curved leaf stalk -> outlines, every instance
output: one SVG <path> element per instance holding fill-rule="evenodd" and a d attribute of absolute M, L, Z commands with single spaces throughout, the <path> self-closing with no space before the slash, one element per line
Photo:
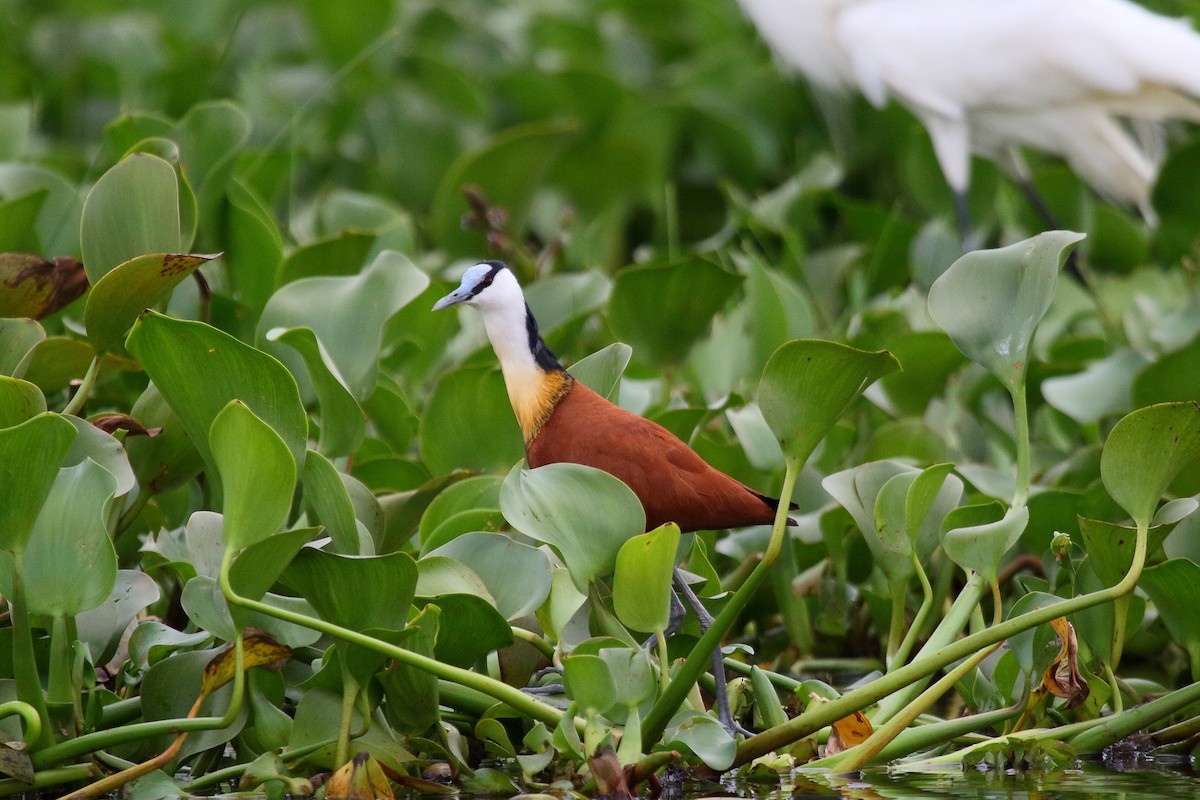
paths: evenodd
<path fill-rule="evenodd" d="M 896 584 L 891 587 L 891 610 L 887 643 L 886 663 L 889 670 L 899 663 L 903 663 L 903 658 L 900 654 L 900 650 L 903 643 L 906 611 L 907 585 Z"/>
<path fill-rule="evenodd" d="M 36 708 L 30 704 L 19 700 L 0 703 L 0 719 L 15 715 L 20 716 L 24 726 L 24 740 L 27 744 L 35 741 L 41 736 L 41 719 Z"/>
<path fill-rule="evenodd" d="M 933 606 L 933 592 L 929 579 L 914 550 L 910 555 L 923 593 L 923 600 L 913 620 L 889 665 L 902 664 L 906 662 L 918 635 L 924 624 Z"/>
<path fill-rule="evenodd" d="M 953 642 L 832 701 L 815 705 L 787 723 L 750 737 L 739 744 L 733 766 L 738 766 L 809 735 L 856 711 L 913 683 L 954 662 L 1039 624 L 1115 599 L 1133 590 L 1144 566 L 1148 533 L 1146 525 L 1138 523 L 1132 566 L 1119 583 L 1109 588 L 1071 598 L 1034 610 Z M 1192 686 L 1200 698 L 1200 683 Z"/>
<path fill-rule="evenodd" d="M 380 640 L 326 621 L 281 609 L 238 595 L 232 588 L 229 578 L 229 569 L 232 559 L 228 551 L 220 573 L 220 584 L 225 597 L 230 603 L 339 638 L 344 641 L 376 651 L 396 660 L 439 677 L 474 688 L 511 707 L 519 713 L 551 726 L 556 726 L 564 715 L 562 711 L 538 700 L 514 687 L 475 672 L 446 664 Z"/>
<path fill-rule="evenodd" d="M 62 415 L 75 415 L 80 412 L 88 399 L 97 379 L 101 358 L 100 354 L 96 354 L 93 358 L 76 392 L 62 411 Z"/>
<path fill-rule="evenodd" d="M 93 764 L 76 764 L 54 769 L 38 771 L 35 775 L 33 784 L 29 784 L 14 778 L 0 780 L 0 797 L 19 795 L 25 796 L 29 792 L 61 785 L 77 783 L 94 777 L 100 773 L 99 767 Z"/>
<path fill-rule="evenodd" d="M 987 586 L 983 578 L 976 574 L 972 574 L 947 613 L 943 616 L 918 653 L 916 659 L 938 654 L 960 636 L 973 615 L 978 613 L 979 603 Z M 869 716 L 875 724 L 880 724 L 898 713 L 922 691 L 925 685 L 925 679 L 915 681 L 889 694 Z"/>
<path fill-rule="evenodd" d="M 1120 688 L 1119 682 L 1111 664 L 1105 665 L 1105 677 L 1109 684 L 1112 692 L 1110 701 L 1113 713 L 1119 713 L 1123 711 L 1123 699 Z"/>
<path fill-rule="evenodd" d="M 659 660 L 660 682 L 660 691 L 666 692 L 669 682 L 670 659 L 668 652 L 668 647 L 664 631 L 659 630 L 654 632 L 657 641 Z"/>
<path fill-rule="evenodd" d="M 642 724 L 642 742 L 651 745 L 659 741 L 668 723 L 700 676 L 707 668 L 712 656 L 726 633 L 767 576 L 782 547 L 786 528 L 787 515 L 793 492 L 803 461 L 796 458 L 788 458 L 778 506 L 769 544 L 760 561 L 744 582 L 730 598 L 710 627 L 700 638 L 658 699 Z"/>
<path fill-rule="evenodd" d="M 45 697 L 38 671 L 21 568 L 23 549 L 12 550 L 13 569 L 11 593 L 8 598 L 13 631 L 12 660 L 13 675 L 16 681 L 17 698 L 35 710 L 40 723 L 34 731 L 26 729 L 26 741 L 39 750 L 47 748 L 54 744 Z"/>
<path fill-rule="evenodd" d="M 510 626 L 514 639 L 522 641 L 532 646 L 537 649 L 539 653 L 549 659 L 553 659 L 555 652 L 553 645 L 541 636 L 534 632 L 517 626 Z"/>
<path fill-rule="evenodd" d="M 1114 601 L 1111 649 L 1108 667 L 1114 674 L 1120 663 L 1123 652 L 1131 597 L 1123 597 Z M 1119 697 L 1118 693 L 1113 697 Z"/>
<path fill-rule="evenodd" d="M 241 710 L 245 692 L 245 677 L 242 635 L 240 631 L 234 642 L 235 670 L 229 706 L 221 717 L 189 717 L 131 724 L 83 735 L 46 748 L 33 754 L 31 758 L 35 769 L 41 769 L 81 755 L 150 737 L 168 734 L 185 734 L 189 732 L 222 729 L 232 724 Z"/>
<path fill-rule="evenodd" d="M 1012 503 L 1013 509 L 1026 505 L 1031 481 L 1029 425 L 1025 382 L 1022 378 L 1020 385 L 1009 388 L 1013 404 L 1015 424 L 1015 446 L 1017 462 L 1017 474 L 1016 487 Z"/>
<path fill-rule="evenodd" d="M 180 731 L 167 749 L 158 755 L 148 760 L 131 766 L 121 771 L 103 778 L 64 796 L 61 800 L 86 800 L 111 793 L 130 782 L 165 766 L 177 756 L 190 731 Z M 221 724 L 214 727 L 222 728 L 232 724 L 240 710 L 244 695 L 245 673 L 243 643 L 243 634 L 239 632 L 234 642 L 235 662 L 234 683 L 230 703 L 225 713 L 219 720 Z M 207 695 L 202 692 L 191 712 L 196 713 Z"/>

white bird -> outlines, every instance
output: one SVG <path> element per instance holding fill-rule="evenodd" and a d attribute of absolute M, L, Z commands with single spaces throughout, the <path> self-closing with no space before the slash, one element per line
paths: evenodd
<path fill-rule="evenodd" d="M 1135 205 L 1151 223 L 1155 221 L 1149 195 L 1160 165 L 1152 131 L 1166 119 L 1200 120 L 1200 37 L 1187 22 L 1155 14 L 1127 0 L 738 0 L 779 59 L 821 89 L 839 91 L 856 88 L 877 108 L 894 99 L 909 109 L 928 130 L 940 166 L 954 195 L 965 241 L 968 224 L 965 199 L 973 153 L 1001 162 L 1028 189 L 1030 176 L 1018 148 L 1024 145 L 1062 157 L 1081 178 L 1110 200 Z"/>

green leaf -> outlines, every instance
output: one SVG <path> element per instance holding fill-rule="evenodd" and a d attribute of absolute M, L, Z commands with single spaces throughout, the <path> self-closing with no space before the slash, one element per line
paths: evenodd
<path fill-rule="evenodd" d="M 42 253 L 75 254 L 79 253 L 80 233 L 80 221 L 82 205 L 77 185 L 51 170 L 30 164 L 0 163 L 0 196 L 10 198 L 28 195 L 40 189 L 47 189 L 48 193 L 37 219 L 36 230 Z"/>
<path fill-rule="evenodd" d="M 671 366 L 680 364 L 708 329 L 715 313 L 726 305 L 743 280 L 704 258 L 693 256 L 676 262 L 638 265 L 621 271 L 616 278 L 608 306 L 609 321 L 617 337 L 631 344 L 639 361 L 658 366 Z"/>
<path fill-rule="evenodd" d="M 572 376 L 610 402 L 617 403 L 619 395 L 621 378 L 632 356 L 632 348 L 622 342 L 615 342 L 575 362 L 568 370 Z"/>
<path fill-rule="evenodd" d="M 450 519 L 464 512 L 480 510 L 499 510 L 500 491 L 503 480 L 499 475 L 481 475 L 467 478 L 447 487 L 431 500 L 422 515 L 418 527 L 418 536 L 423 549 L 434 530 Z"/>
<path fill-rule="evenodd" d="M 125 333 L 144 309 L 158 305 L 169 297 L 173 289 L 201 265 L 216 257 L 212 255 L 149 254 L 136 257 L 113 268 L 95 283 L 88 297 L 84 313 L 84 318 L 90 342 L 98 353 L 106 352 L 120 342 Z"/>
<path fill-rule="evenodd" d="M 89 459 L 110 473 L 115 481 L 115 496 L 121 497 L 133 490 L 137 484 L 135 476 L 129 462 L 125 449 L 120 441 L 86 420 L 73 416 L 65 417 L 77 429 L 77 435 L 63 462 L 63 466 L 73 466 Z"/>
<path fill-rule="evenodd" d="M 20 196 L 0 200 L 0 252 L 7 254 L 43 252 L 36 231 L 36 221 L 49 194 L 48 188 L 41 188 Z"/>
<path fill-rule="evenodd" d="M 204 461 L 180 418 L 152 382 L 133 404 L 130 415 L 148 428 L 162 428 L 155 437 L 141 436 L 127 438 L 125 448 L 140 487 L 153 494 L 165 492 L 184 484 L 193 479 L 204 467 Z"/>
<path fill-rule="evenodd" d="M 1193 401 L 1155 405 L 1137 410 L 1123 417 L 1110 432 L 1103 449 L 1100 466 L 1101 478 L 1110 496 L 1140 525 L 1149 526 L 1159 501 L 1171 482 L 1181 470 L 1196 461 L 1200 454 L 1200 406 Z"/>
<path fill-rule="evenodd" d="M 4 486 L 4 502 L 0 503 L 0 549 L 15 553 L 21 551 L 28 541 L 35 521 L 55 482 L 60 466 L 76 434 L 75 428 L 61 416 L 51 413 L 43 413 L 18 425 L 0 429 L 0 486 Z"/>
<path fill-rule="evenodd" d="M 1200 566 L 1191 561 L 1183 559 L 1171 559 L 1163 563 L 1143 570 L 1137 585 L 1147 593 L 1158 611 L 1158 618 L 1165 624 L 1173 639 L 1185 649 L 1189 656 L 1193 680 L 1200 680 L 1200 620 L 1194 610 L 1200 607 Z"/>
<path fill-rule="evenodd" d="M 25 422 L 47 410 L 46 401 L 41 391 L 34 384 L 14 378 L 0 376 L 0 429 L 8 428 Z"/>
<path fill-rule="evenodd" d="M 444 474 L 460 468 L 480 473 L 508 469 L 523 456 L 523 440 L 509 401 L 501 372 L 492 368 L 464 368 L 444 374 L 436 385 L 421 420 L 419 442 L 421 457 L 433 475 Z"/>
<path fill-rule="evenodd" d="M 1114 586 L 1127 574 L 1133 562 L 1136 537 L 1135 529 L 1100 520 L 1078 516 L 1078 526 L 1091 568 L 1106 587 Z M 1152 526 L 1148 531 L 1147 552 L 1154 553 L 1174 527 L 1173 523 Z"/>
<path fill-rule="evenodd" d="M 443 594 L 432 599 L 431 604 L 440 608 L 442 619 L 456 621 L 453 625 L 447 624 L 440 627 L 434 654 L 439 661 L 466 668 L 472 667 L 481 659 L 497 649 L 511 645 L 513 641 L 512 628 L 496 608 L 483 598 L 467 594 Z"/>
<path fill-rule="evenodd" d="M 1148 361 L 1142 355 L 1130 349 L 1123 349 L 1104 359 L 1091 363 L 1082 372 L 1072 375 L 1049 378 L 1042 382 L 1040 390 L 1047 403 L 1082 424 L 1094 423 L 1109 415 L 1128 411 L 1132 406 L 1131 391 L 1135 378 Z"/>
<path fill-rule="evenodd" d="M 107 599 L 115 585 L 117 574 L 117 559 L 107 527 L 110 508 L 116 488 L 116 481 L 110 473 L 92 460 L 88 459 L 75 466 L 61 469 L 34 525 L 22 559 L 29 611 L 54 617 L 68 617 L 97 606 Z"/>
<path fill-rule="evenodd" d="M 46 333 L 39 323 L 31 319 L 10 319 L 0 318 L 0 375 L 21 378 L 34 347 L 46 338 Z"/>
<path fill-rule="evenodd" d="M 304 547 L 283 572 L 282 581 L 295 588 L 313 607 L 324 620 L 359 632 L 374 628 L 397 631 L 405 627 L 417 584 L 417 567 L 411 556 L 404 553 L 394 553 L 382 556 L 353 556 L 339 555 Z"/>
<path fill-rule="evenodd" d="M 788 459 L 803 464 L 828 431 L 854 400 L 875 380 L 899 369 L 899 362 L 887 351 L 868 352 L 833 342 L 818 340 L 796 340 L 783 345 L 772 355 L 765 368 L 758 392 L 759 406 Z"/>
<path fill-rule="evenodd" d="M 227 187 L 228 206 L 227 213 L 225 252 L 224 260 L 227 266 L 234 297 L 256 314 L 262 310 L 276 285 L 275 281 L 278 267 L 283 258 L 283 241 L 272 213 L 254 191 L 236 176 Z"/>
<path fill-rule="evenodd" d="M 375 239 L 374 235 L 356 231 L 344 231 L 335 235 L 307 243 L 293 250 L 278 266 L 274 286 L 281 287 L 296 280 L 321 276 L 349 276 L 359 273 L 368 257 Z"/>
<path fill-rule="evenodd" d="M 285 443 L 273 429 L 258 417 L 241 401 L 233 400 L 214 418 L 208 439 L 214 461 L 223 486 L 226 549 L 240 550 L 275 533 L 284 523 L 288 515 L 296 482 L 296 465 Z"/>
<path fill-rule="evenodd" d="M 362 443 L 366 429 L 363 411 L 346 386 L 327 352 L 310 327 L 284 329 L 276 328 L 268 332 L 266 340 L 287 345 L 301 355 L 306 371 L 302 372 L 293 371 L 293 375 L 311 382 L 320 406 L 320 427 L 318 451 L 328 457 L 346 456 L 355 452 Z"/>
<path fill-rule="evenodd" d="M 433 674 L 401 662 L 394 662 L 388 669 L 380 672 L 376 677 L 383 689 L 386 702 L 383 708 L 388 721 L 401 732 L 416 735 L 423 733 L 439 719 L 438 680 Z M 428 605 L 410 622 L 406 629 L 410 634 L 404 643 L 405 649 L 431 658 L 435 656 L 435 643 L 438 637 L 440 625 L 440 608 Z"/>
<path fill-rule="evenodd" d="M 307 443 L 307 421 L 294 379 L 278 361 L 222 332 L 202 323 L 174 319 L 148 311 L 135 324 L 126 342 L 128 349 L 139 361 L 179 417 L 187 433 L 208 464 L 213 464 L 208 442 L 209 430 L 216 415 L 232 400 L 239 399 L 276 431 L 286 444 L 296 464 L 302 465 Z"/>
<path fill-rule="evenodd" d="M 510 471 L 501 490 L 500 505 L 506 519 L 522 533 L 556 548 L 578 586 L 583 592 L 594 578 L 610 573 L 615 565 L 617 554 L 625 540 L 645 531 L 645 511 L 634 492 L 618 479 L 600 470 L 574 463 L 556 463 L 532 470 L 521 468 Z"/>
<path fill-rule="evenodd" d="M 429 225 L 431 237 L 438 246 L 451 255 L 473 256 L 486 250 L 485 234 L 478 230 L 464 230 L 461 220 L 468 209 L 462 193 L 466 187 L 477 187 L 490 205 L 504 209 L 508 228 L 517 238 L 523 235 L 531 199 L 565 147 L 577 137 L 577 124 L 569 121 L 532 122 L 499 132 L 477 147 L 461 154 L 443 175 L 432 202 Z"/>
<path fill-rule="evenodd" d="M 272 328 L 310 328 L 319 341 L 332 372 L 357 401 L 364 401 L 376 386 L 381 338 L 385 323 L 394 313 L 420 295 L 429 285 L 429 278 L 405 257 L 393 251 L 384 251 L 363 270 L 346 277 L 314 277 L 293 281 L 275 292 L 267 303 L 257 328 L 260 341 L 269 340 Z M 301 374 L 298 359 L 284 347 L 268 344 L 264 349 Z"/>
<path fill-rule="evenodd" d="M 1029 358 L 1029 346 L 1034 331 L 1053 299 L 1057 277 L 1068 247 L 1084 238 L 1083 234 L 1066 231 L 1051 231 L 1003 248 L 970 252 L 958 259 L 929 287 L 928 310 L 937 325 L 952 338 L 959 349 L 973 361 L 987 367 L 1008 389 L 1023 385 Z"/>
<path fill-rule="evenodd" d="M 305 504 L 312 509 L 314 519 L 324 525 L 337 551 L 347 554 L 359 554 L 359 540 L 357 523 L 348 491 L 339 473 L 332 463 L 321 454 L 310 451 L 306 458 L 301 477 L 304 487 Z"/>
<path fill-rule="evenodd" d="M 632 537 L 623 544 L 618 552 L 613 581 L 613 607 L 620 621 L 632 630 L 644 632 L 664 632 L 669 626 L 673 572 L 680 536 L 679 527 L 673 523 L 668 523 L 649 532 Z"/>
<path fill-rule="evenodd" d="M 102 175 L 88 194 L 83 207 L 81 235 L 81 247 L 89 281 L 94 285 L 113 268 L 139 256 L 152 253 L 177 253 L 182 249 L 179 185 L 175 169 L 170 163 L 154 155 L 135 153 L 125 158 Z"/>
<path fill-rule="evenodd" d="M 319 529 L 314 527 L 298 528 L 272 535 L 247 547 L 237 556 L 230 569 L 230 583 L 239 595 L 255 600 L 259 599 L 272 587 L 303 545 L 312 539 Z"/>
<path fill-rule="evenodd" d="M 978 507 L 965 507 L 949 513 L 942 524 L 948 529 L 943 539 L 943 548 L 948 557 L 965 570 L 978 572 L 993 584 L 997 579 L 1001 560 L 1011 547 L 1018 541 L 1028 522 L 1029 512 L 1027 505 L 1008 509 L 1000 520 L 963 525 Z M 992 508 L 994 504 L 988 504 L 985 508 Z"/>
<path fill-rule="evenodd" d="M 603 714 L 616 702 L 617 697 L 615 685 L 607 663 L 598 655 L 571 655 L 562 659 L 563 663 L 563 680 L 566 693 L 588 717 Z"/>
<path fill-rule="evenodd" d="M 688 709 L 679 712 L 669 723 L 664 736 L 665 747 L 672 748 L 681 746 L 693 753 L 712 769 L 722 771 L 731 767 L 736 753 L 736 744 L 730 735 L 715 718 L 698 711 Z"/>
<path fill-rule="evenodd" d="M 430 556 L 449 557 L 469 567 L 483 581 L 497 608 L 506 619 L 512 621 L 531 614 L 541 606 L 549 594 L 551 586 L 551 566 L 548 557 L 541 550 L 518 542 L 501 533 L 468 532 L 431 552 Z"/>

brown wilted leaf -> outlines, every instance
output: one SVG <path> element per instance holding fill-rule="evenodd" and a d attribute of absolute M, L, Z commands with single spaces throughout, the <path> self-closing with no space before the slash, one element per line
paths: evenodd
<path fill-rule="evenodd" d="M 1063 617 L 1053 619 L 1049 623 L 1059 638 L 1061 645 L 1060 653 L 1044 672 L 1042 686 L 1053 695 L 1066 699 L 1068 708 L 1072 708 L 1081 704 L 1089 697 L 1090 689 L 1086 681 L 1079 672 L 1077 660 L 1077 640 L 1073 626 Z"/>
<path fill-rule="evenodd" d="M 598 752 L 588 760 L 589 766 L 596 783 L 597 796 L 622 800 L 632 800 L 633 796 L 628 781 L 628 772 L 622 768 L 616 755 L 610 748 Z"/>
<path fill-rule="evenodd" d="M 243 656 L 245 669 L 263 667 L 269 670 L 278 670 L 292 653 L 290 648 L 278 642 L 269 634 L 263 631 L 256 630 L 248 633 L 243 640 Z M 236 658 L 234 646 L 230 646 L 211 660 L 205 668 L 202 680 L 201 700 L 234 677 L 236 666 Z"/>
<path fill-rule="evenodd" d="M 860 711 L 856 711 L 851 714 L 833 723 L 826 746 L 826 756 L 835 755 L 866 740 L 873 732 L 873 728 L 868 718 Z M 814 692 L 809 692 L 810 703 L 825 703 L 830 701 Z"/>
<path fill-rule="evenodd" d="M 344 765 L 331 776 L 326 784 L 325 797 L 329 800 L 395 800 L 394 792 L 378 761 L 364 751 L 358 753 L 351 761 Z"/>
<path fill-rule="evenodd" d="M 37 255 L 26 253 L 0 253 L 0 317 L 23 317 L 42 319 L 60 310 L 82 295 L 89 287 L 83 264 L 74 258 L 60 256 L 49 260 Z"/>
<path fill-rule="evenodd" d="M 91 424 L 102 431 L 111 434 L 118 430 L 124 430 L 127 436 L 144 436 L 153 437 L 161 433 L 162 427 L 147 428 L 129 415 L 114 413 L 99 415 L 90 419 Z"/>

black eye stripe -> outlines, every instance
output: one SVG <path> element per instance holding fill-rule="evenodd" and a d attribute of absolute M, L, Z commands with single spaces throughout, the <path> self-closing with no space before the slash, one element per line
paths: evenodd
<path fill-rule="evenodd" d="M 473 287 L 469 296 L 474 297 L 493 283 L 496 275 L 502 270 L 508 267 L 502 262 L 489 260 L 480 263 L 489 265 L 490 269 L 488 273 Z"/>

